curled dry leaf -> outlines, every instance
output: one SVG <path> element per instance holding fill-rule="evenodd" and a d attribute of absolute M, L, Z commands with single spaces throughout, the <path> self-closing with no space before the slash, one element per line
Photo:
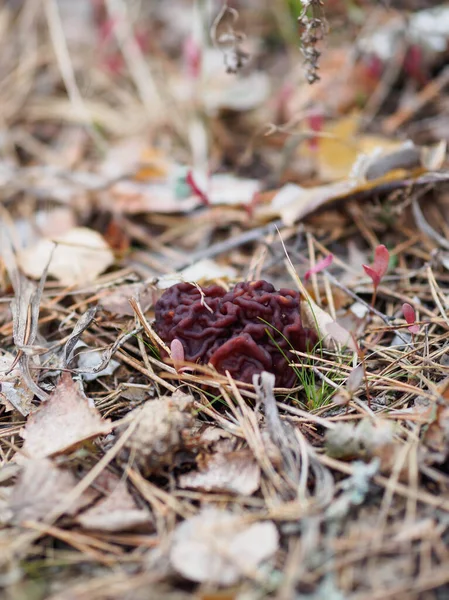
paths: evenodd
<path fill-rule="evenodd" d="M 260 484 L 260 467 L 256 462 L 251 452 L 247 450 L 242 450 L 238 451 L 225 453 L 217 453 L 208 459 L 204 468 L 199 471 L 185 474 L 180 477 L 179 481 L 181 488 L 197 489 L 209 492 L 226 492 L 249 496 L 256 492 Z"/>
<path fill-rule="evenodd" d="M 170 553 L 170 561 L 175 570 L 185 578 L 193 581 L 227 585 L 233 585 L 247 574 L 252 574 L 261 562 L 272 557 L 279 547 L 279 536 L 276 528 L 272 521 L 249 524 L 245 524 L 241 517 L 228 511 L 211 508 L 205 508 L 197 515 L 183 522 L 176 528 Z"/>
<path fill-rule="evenodd" d="M 346 388 L 350 394 L 354 394 L 362 383 L 364 376 L 364 372 L 363 365 L 359 363 L 359 365 L 352 369 L 347 379 L 346 384 Z"/>
<path fill-rule="evenodd" d="M 34 396 L 34 392 L 30 389 L 25 381 L 22 377 L 19 369 L 15 368 L 11 371 L 9 370 L 14 363 L 16 357 L 9 353 L 0 354 L 0 404 L 5 405 L 7 412 L 16 409 L 24 416 L 28 415 L 31 409 Z"/>
<path fill-rule="evenodd" d="M 82 348 L 77 355 L 77 366 L 81 373 L 81 378 L 85 381 L 93 381 L 100 377 L 109 376 L 113 374 L 120 365 L 118 361 L 111 359 L 104 368 L 99 369 L 103 362 L 104 357 L 102 352 L 98 350 L 90 349 L 83 343 L 79 342 L 76 349 Z"/>
<path fill-rule="evenodd" d="M 22 250 L 18 254 L 18 264 L 26 275 L 36 279 L 40 278 L 45 268 L 49 262 L 48 274 L 56 278 L 64 285 L 84 284 L 94 280 L 114 262 L 114 256 L 104 238 L 96 231 L 82 227 L 76 227 L 60 235 L 51 239 L 42 239 L 35 245 Z"/>
<path fill-rule="evenodd" d="M 30 415 L 21 435 L 25 440 L 23 448 L 24 454 L 16 455 L 17 462 L 24 462 L 26 456 L 35 458 L 48 457 L 69 452 L 87 440 L 109 433 L 112 429 L 110 421 L 102 418 L 97 410 L 92 406 L 68 373 L 64 373 L 49 399 Z"/>
<path fill-rule="evenodd" d="M 133 411 L 133 416 L 137 421 L 137 425 L 127 442 L 122 453 L 123 460 L 132 459 L 144 473 L 147 473 L 173 466 L 176 454 L 185 446 L 184 439 L 187 431 L 193 426 L 194 420 L 192 415 L 193 397 L 177 391 L 171 396 L 167 396 L 147 402 L 144 406 Z"/>
<path fill-rule="evenodd" d="M 75 476 L 69 471 L 58 468 L 47 458 L 38 458 L 27 461 L 13 489 L 8 503 L 12 514 L 12 522 L 19 523 L 29 520 L 38 521 L 43 519 L 65 501 L 66 497 L 73 489 L 77 483 Z M 96 494 L 87 491 L 83 496 L 76 498 L 67 512 L 72 515 L 77 512 L 92 501 Z"/>
<path fill-rule="evenodd" d="M 117 481 L 116 485 L 109 495 L 95 504 L 94 506 L 79 516 L 77 520 L 85 529 L 92 529 L 110 532 L 115 532 L 129 530 L 139 527 L 148 529 L 151 523 L 150 513 L 145 509 L 139 509 L 128 490 L 125 481 Z"/>
<path fill-rule="evenodd" d="M 353 338 L 348 330 L 334 320 L 327 312 L 322 309 L 308 296 L 307 300 L 302 302 L 301 307 L 301 314 L 303 326 L 315 329 L 318 335 L 323 341 L 326 346 L 333 346 L 335 342 L 345 347 L 356 353 L 357 347 Z"/>

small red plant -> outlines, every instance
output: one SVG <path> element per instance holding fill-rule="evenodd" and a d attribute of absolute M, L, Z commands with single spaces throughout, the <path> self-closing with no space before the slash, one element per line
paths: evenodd
<path fill-rule="evenodd" d="M 402 306 L 402 311 L 405 319 L 408 325 L 408 330 L 413 334 L 419 333 L 419 326 L 416 322 L 416 316 L 415 309 L 408 303 L 404 303 Z"/>
<path fill-rule="evenodd" d="M 322 113 L 315 112 L 310 114 L 308 118 L 308 124 L 312 132 L 316 132 L 318 134 L 323 130 L 324 122 L 324 117 Z M 309 148 L 312 150 L 317 150 L 318 146 L 319 136 L 312 136 L 308 141 Z"/>
<path fill-rule="evenodd" d="M 193 37 L 194 36 L 189 36 L 186 40 L 183 47 L 183 57 L 187 73 L 192 80 L 196 80 L 199 78 L 201 71 L 202 55 L 202 51 L 201 47 L 198 43 Z"/>
<path fill-rule="evenodd" d="M 190 188 L 192 192 L 198 196 L 205 206 L 210 206 L 210 202 L 209 198 L 205 192 L 201 188 L 198 184 L 192 170 L 190 168 L 186 176 L 186 182 Z"/>
<path fill-rule="evenodd" d="M 315 266 L 311 268 L 306 272 L 304 277 L 306 281 L 309 279 L 312 274 L 314 274 L 318 273 L 327 268 L 332 264 L 334 258 L 333 254 L 328 254 L 325 258 L 321 259 Z"/>
<path fill-rule="evenodd" d="M 374 262 L 371 266 L 367 265 L 362 265 L 367 275 L 372 279 L 374 288 L 372 299 L 372 305 L 374 305 L 376 299 L 378 286 L 388 269 L 390 255 L 388 249 L 383 245 L 378 245 L 375 250 Z"/>

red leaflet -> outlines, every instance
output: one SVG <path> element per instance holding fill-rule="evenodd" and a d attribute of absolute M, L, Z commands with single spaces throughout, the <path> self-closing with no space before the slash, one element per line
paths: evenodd
<path fill-rule="evenodd" d="M 419 329 L 419 325 L 416 324 L 416 316 L 415 309 L 408 303 L 404 303 L 402 306 L 402 311 L 405 319 L 409 326 L 408 329 L 412 334 L 418 333 Z"/>
<path fill-rule="evenodd" d="M 190 35 L 186 40 L 183 47 L 183 57 L 187 72 L 190 78 L 195 80 L 199 78 L 201 70 L 202 53 L 202 49 L 195 39 Z"/>
<path fill-rule="evenodd" d="M 324 118 L 323 114 L 315 112 L 308 117 L 308 124 L 311 130 L 318 133 L 322 131 L 324 123 Z M 316 150 L 318 146 L 318 135 L 310 138 L 308 142 L 309 146 L 312 150 Z"/>
<path fill-rule="evenodd" d="M 321 259 L 317 264 L 306 272 L 304 277 L 306 281 L 309 279 L 312 274 L 315 274 L 320 272 L 328 267 L 332 264 L 334 258 L 333 254 L 328 254 L 325 258 Z"/>
<path fill-rule="evenodd" d="M 389 260 L 390 255 L 388 249 L 383 245 L 378 245 L 375 250 L 375 257 L 372 266 L 366 265 L 362 265 L 367 275 L 371 278 L 376 289 L 380 283 L 388 268 Z"/>

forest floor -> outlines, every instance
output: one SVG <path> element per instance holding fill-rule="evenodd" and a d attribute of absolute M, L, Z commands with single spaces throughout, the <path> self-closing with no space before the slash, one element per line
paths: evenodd
<path fill-rule="evenodd" d="M 449 2 L 276 0 L 135 2 L 120 0 L 7 0 L 0 7 L 0 586 L 9 600 L 95 600 L 152 598 L 218 600 L 270 598 L 304 600 L 444 599 L 449 597 L 449 174 L 446 144 L 449 138 Z M 221 330 L 217 353 L 195 358 L 189 344 L 216 335 L 212 284 L 237 307 L 240 282 L 245 282 L 249 300 L 238 309 L 262 337 L 235 337 L 231 326 Z M 295 344 L 281 328 L 288 304 L 300 335 L 311 329 L 317 343 Z M 157 319 L 172 320 L 194 296 L 196 316 L 184 319 L 171 337 Z M 156 301 L 178 281 L 190 284 L 169 310 Z M 267 347 L 277 357 L 276 380 L 267 371 Z M 259 279 L 274 286 L 255 307 Z M 282 309 L 281 321 L 260 316 L 268 305 Z"/>

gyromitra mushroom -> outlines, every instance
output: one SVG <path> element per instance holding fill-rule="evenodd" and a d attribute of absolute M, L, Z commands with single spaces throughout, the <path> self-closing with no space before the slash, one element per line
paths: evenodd
<path fill-rule="evenodd" d="M 289 352 L 292 348 L 299 351 L 311 349 L 318 339 L 315 332 L 302 326 L 300 314 L 300 298 L 298 292 L 288 289 L 275 290 L 272 284 L 262 280 L 239 283 L 229 292 L 217 285 L 201 289 L 189 283 L 180 283 L 167 289 L 155 305 L 155 329 L 163 341 L 169 344 L 175 339 L 179 340 L 182 344 L 186 361 L 213 365 L 221 374 L 228 370 L 234 378 L 244 382 L 252 382 L 252 376 L 265 370 L 276 375 L 276 385 L 280 387 L 291 387 L 295 381 L 295 372 L 287 363 L 296 357 Z"/>

